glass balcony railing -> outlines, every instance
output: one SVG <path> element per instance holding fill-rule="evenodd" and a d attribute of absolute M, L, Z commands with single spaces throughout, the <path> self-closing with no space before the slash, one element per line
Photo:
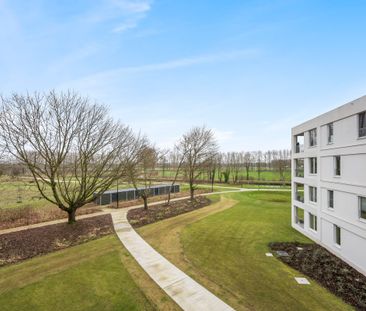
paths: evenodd
<path fill-rule="evenodd" d="M 296 144 L 295 153 L 299 153 L 304 152 L 304 145 L 302 144 Z"/>
<path fill-rule="evenodd" d="M 303 228 L 304 226 L 304 219 L 300 218 L 301 217 L 296 217 L 296 224 L 297 224 L 301 227 Z"/>
<path fill-rule="evenodd" d="M 302 193 L 296 193 L 295 196 L 296 200 L 300 202 L 304 203 L 304 194 Z"/>

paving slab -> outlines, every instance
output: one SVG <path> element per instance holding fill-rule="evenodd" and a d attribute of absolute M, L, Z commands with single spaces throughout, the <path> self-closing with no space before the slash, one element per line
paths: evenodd
<path fill-rule="evenodd" d="M 298 284 L 305 285 L 309 285 L 310 283 L 306 278 L 302 277 L 295 277 L 295 279 Z"/>
<path fill-rule="evenodd" d="M 216 296 L 171 263 L 154 249 L 145 241 L 136 232 L 130 225 L 127 220 L 127 213 L 129 209 L 125 209 L 111 213 L 116 232 L 118 237 L 126 248 L 145 271 L 183 310 L 192 311 L 232 311 L 235 310 Z"/>

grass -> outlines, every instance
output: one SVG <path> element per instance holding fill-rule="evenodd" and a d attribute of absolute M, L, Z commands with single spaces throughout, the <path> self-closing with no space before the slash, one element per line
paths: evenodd
<path fill-rule="evenodd" d="M 6 176 L 2 176 L 0 179 L 0 193 L 1 197 L 0 204 L 0 209 L 9 208 L 15 208 L 38 207 L 42 208 L 49 207 L 54 208 L 55 206 L 43 198 L 40 194 L 34 181 L 32 177 L 21 177 L 13 178 Z M 118 189 L 132 188 L 131 184 L 120 182 L 118 185 Z M 117 184 L 113 184 L 109 189 L 115 189 L 117 188 Z"/>
<path fill-rule="evenodd" d="M 143 271 L 122 246 L 114 234 L 100 239 L 67 249 L 26 261 L 22 263 L 5 267 L 0 269 L 0 300 L 1 310 L 51 310 L 55 311 L 62 310 L 180 310 L 158 287 Z"/>
<path fill-rule="evenodd" d="M 302 275 L 273 257 L 266 257 L 265 253 L 269 251 L 268 243 L 274 241 L 288 241 L 311 242 L 306 238 L 290 227 L 290 193 L 284 192 L 247 192 L 221 195 L 220 201 L 209 207 L 157 223 L 140 228 L 139 233 L 152 245 L 171 261 L 225 301 L 238 310 L 353 310 L 349 306 L 311 279 L 311 286 L 301 286 L 295 282 L 294 277 Z M 217 200 L 219 195 L 213 195 Z"/>
<path fill-rule="evenodd" d="M 260 174 L 260 178 L 258 178 L 258 174 L 256 170 L 254 169 L 250 169 L 249 172 L 249 180 L 275 181 L 281 181 L 280 175 L 278 171 L 273 170 L 269 169 L 263 169 Z M 161 177 L 167 178 L 174 177 L 176 171 L 172 170 L 165 170 L 163 175 L 163 172 L 160 168 L 158 176 Z M 239 171 L 238 177 L 243 180 L 245 181 L 247 177 L 245 168 L 244 170 Z M 287 169 L 284 173 L 284 177 L 285 181 L 290 181 L 291 179 L 291 171 Z M 204 173 L 201 177 L 207 180 L 207 176 Z M 232 178 L 233 176 L 234 175 L 230 174 L 230 180 L 228 181 L 232 182 Z M 217 177 L 215 181 L 219 181 Z M 180 174 L 180 177 L 182 177 L 182 174 Z"/>
<path fill-rule="evenodd" d="M 273 190 L 280 189 L 291 190 L 291 186 L 281 186 L 265 185 L 243 184 L 235 184 L 237 185 L 229 184 L 215 183 L 213 188 L 213 192 L 218 192 L 232 190 L 239 190 L 240 188 L 253 189 L 269 189 Z M 196 189 L 203 190 L 207 190 L 211 192 L 212 188 L 210 184 L 198 184 Z M 181 191 L 189 191 L 189 187 L 188 184 L 184 183 L 179 183 L 181 187 Z"/>

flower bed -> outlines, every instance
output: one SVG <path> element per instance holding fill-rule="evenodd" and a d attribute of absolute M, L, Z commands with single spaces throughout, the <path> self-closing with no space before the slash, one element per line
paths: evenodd
<path fill-rule="evenodd" d="M 334 294 L 338 296 L 358 310 L 366 310 L 366 277 L 353 268 L 336 256 L 327 251 L 326 249 L 317 244 L 283 243 L 276 242 L 269 245 L 273 252 L 282 251 L 287 252 L 289 256 L 279 256 L 278 258 L 288 265 L 315 280 Z"/>
<path fill-rule="evenodd" d="M 2 266 L 20 261 L 75 245 L 110 234 L 114 232 L 112 220 L 110 215 L 102 215 L 79 220 L 71 225 L 63 223 L 25 230 L 0 235 L 0 266 Z"/>
<path fill-rule="evenodd" d="M 168 205 L 164 204 L 154 205 L 150 207 L 146 210 L 143 208 L 138 208 L 130 210 L 127 215 L 128 220 L 133 227 L 140 227 L 152 223 L 156 222 L 160 220 L 172 217 L 204 207 L 209 205 L 211 202 L 207 197 L 199 196 L 192 201 L 189 199 L 181 200 L 172 202 Z"/>

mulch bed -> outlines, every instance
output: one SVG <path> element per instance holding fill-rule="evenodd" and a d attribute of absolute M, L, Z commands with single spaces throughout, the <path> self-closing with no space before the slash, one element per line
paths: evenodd
<path fill-rule="evenodd" d="M 57 207 L 50 205 L 52 206 L 38 207 L 34 207 L 28 206 L 16 208 L 12 208 L 0 209 L 0 230 L 12 228 L 45 222 L 55 220 L 67 218 L 67 214 L 63 211 Z M 101 211 L 101 208 L 92 204 L 90 204 L 78 209 L 76 213 L 77 216 L 95 213 Z"/>
<path fill-rule="evenodd" d="M 170 205 L 162 204 L 150 206 L 147 211 L 143 208 L 138 208 L 130 210 L 127 215 L 128 220 L 132 226 L 136 228 L 168 218 L 172 217 L 195 210 L 209 205 L 212 202 L 206 197 L 197 197 L 192 201 L 189 199 L 170 202 Z"/>
<path fill-rule="evenodd" d="M 119 204 L 118 204 L 119 208 L 123 208 L 138 205 L 143 205 L 143 201 L 140 197 L 140 199 L 125 201 L 119 201 Z M 167 200 L 167 194 L 163 195 L 149 197 L 148 202 L 151 203 L 156 202 L 163 201 Z M 184 192 L 174 193 L 171 194 L 171 199 L 179 198 L 184 197 L 188 197 L 190 194 L 189 190 Z M 211 192 L 210 191 L 204 190 L 203 190 L 196 190 L 194 195 Z M 107 206 L 110 208 L 117 208 L 117 203 L 113 202 L 113 203 Z"/>
<path fill-rule="evenodd" d="M 366 277 L 337 257 L 329 252 L 321 246 L 316 244 L 286 243 L 281 243 L 277 242 L 268 244 L 273 251 L 283 251 L 287 252 L 289 256 L 280 256 L 279 259 L 293 268 L 301 272 L 315 280 L 334 294 L 341 298 L 346 302 L 353 306 L 358 310 L 366 310 Z M 304 248 L 298 251 L 297 247 Z"/>
<path fill-rule="evenodd" d="M 110 234 L 114 231 L 111 216 L 108 214 L 80 220 L 71 225 L 63 223 L 36 228 L 0 235 L 0 266 L 2 266 L 14 263 L 40 255 L 45 254 L 72 246 Z"/>

